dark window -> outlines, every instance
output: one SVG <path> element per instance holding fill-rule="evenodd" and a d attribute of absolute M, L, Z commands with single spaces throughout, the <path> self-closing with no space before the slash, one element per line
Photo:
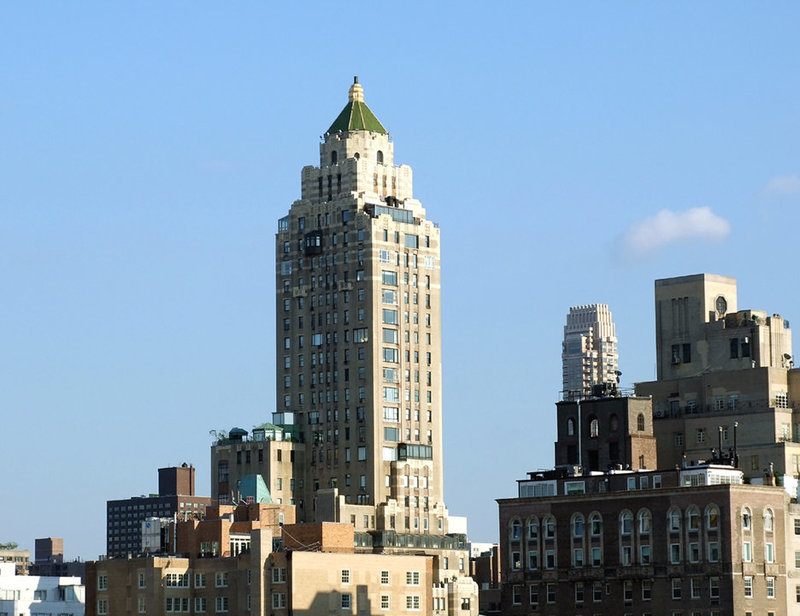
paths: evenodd
<path fill-rule="evenodd" d="M 691 344 L 685 343 L 683 346 L 683 355 L 682 359 L 684 363 L 691 363 L 692 359 L 691 358 Z"/>
<path fill-rule="evenodd" d="M 739 344 L 738 338 L 732 338 L 730 341 L 730 358 L 733 359 L 738 358 Z"/>

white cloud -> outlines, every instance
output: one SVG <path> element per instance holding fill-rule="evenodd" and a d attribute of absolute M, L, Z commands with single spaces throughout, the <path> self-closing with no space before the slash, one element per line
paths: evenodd
<path fill-rule="evenodd" d="M 775 196 L 800 195 L 800 178 L 795 174 L 785 176 L 777 176 L 770 179 L 765 185 L 760 192 L 761 195 L 766 197 Z"/>
<path fill-rule="evenodd" d="M 627 254 L 633 257 L 642 257 L 654 253 L 667 245 L 695 240 L 708 240 L 721 243 L 730 234 L 730 223 L 725 219 L 713 213 L 709 207 L 699 207 L 681 211 L 662 210 L 655 215 L 633 223 L 624 233 L 624 247 Z"/>

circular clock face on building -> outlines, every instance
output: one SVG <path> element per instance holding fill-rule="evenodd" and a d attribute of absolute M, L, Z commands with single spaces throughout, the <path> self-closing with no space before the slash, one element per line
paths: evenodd
<path fill-rule="evenodd" d="M 716 308 L 717 312 L 721 315 L 725 313 L 727 309 L 727 301 L 723 296 L 719 296 L 716 301 Z"/>

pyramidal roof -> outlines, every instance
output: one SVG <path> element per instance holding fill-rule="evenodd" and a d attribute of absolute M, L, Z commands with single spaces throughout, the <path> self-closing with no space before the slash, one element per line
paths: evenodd
<path fill-rule="evenodd" d="M 356 76 L 348 94 L 349 101 L 330 127 L 327 132 L 334 133 L 341 131 L 350 131 L 363 130 L 386 134 L 386 130 L 368 107 L 364 101 L 364 92 L 362 87 L 358 82 L 358 77 Z"/>

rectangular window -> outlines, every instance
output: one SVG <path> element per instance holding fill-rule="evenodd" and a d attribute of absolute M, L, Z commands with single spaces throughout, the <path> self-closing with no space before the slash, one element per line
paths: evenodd
<path fill-rule="evenodd" d="M 406 585 L 413 586 L 418 586 L 420 583 L 420 573 L 417 571 L 406 571 Z"/>
<path fill-rule="evenodd" d="M 398 330 L 389 328 L 382 328 L 382 336 L 383 342 L 387 343 L 398 344 Z"/>
<path fill-rule="evenodd" d="M 387 324 L 398 325 L 399 323 L 398 311 L 393 309 L 383 309 L 382 311 L 383 323 Z"/>
<path fill-rule="evenodd" d="M 775 597 L 775 577 L 766 577 L 766 588 L 767 598 L 774 599 Z"/>
<path fill-rule="evenodd" d="M 381 585 L 389 585 L 390 583 L 390 572 L 387 570 L 382 570 L 380 574 L 380 581 Z"/>
<path fill-rule="evenodd" d="M 228 587 L 228 572 L 215 572 L 215 587 Z"/>
<path fill-rule="evenodd" d="M 774 544 L 768 541 L 765 545 L 765 559 L 767 563 L 774 563 Z"/>
<path fill-rule="evenodd" d="M 744 542 L 743 541 L 742 557 L 743 562 L 752 562 L 752 550 L 751 543 L 748 541 Z"/>
<path fill-rule="evenodd" d="M 389 610 L 390 608 L 390 596 L 388 595 L 381 595 L 381 609 L 384 610 Z"/>
<path fill-rule="evenodd" d="M 747 598 L 752 598 L 753 594 L 753 576 L 746 576 L 743 578 L 744 584 L 744 596 Z"/>
<path fill-rule="evenodd" d="M 382 270 L 382 283 L 388 285 L 397 286 L 397 273 L 393 271 L 386 270 Z"/>
<path fill-rule="evenodd" d="M 224 613 L 228 612 L 228 598 L 219 596 L 216 599 L 216 613 Z"/>
<path fill-rule="evenodd" d="M 521 585 L 516 584 L 512 586 L 512 605 L 521 605 L 522 601 L 522 589 Z"/>
<path fill-rule="evenodd" d="M 416 611 L 420 610 L 420 597 L 417 595 L 406 595 L 406 609 Z"/>
<path fill-rule="evenodd" d="M 711 599 L 718 599 L 720 595 L 720 577 L 709 577 L 709 595 Z"/>
<path fill-rule="evenodd" d="M 673 578 L 671 583 L 672 595 L 672 600 L 677 600 L 681 599 L 682 594 L 681 589 L 681 578 Z"/>
<path fill-rule="evenodd" d="M 352 607 L 352 595 L 349 593 L 341 593 L 341 610 L 350 610 Z"/>
<path fill-rule="evenodd" d="M 272 593 L 272 605 L 273 609 L 280 609 L 285 608 L 287 604 L 286 601 L 286 593 Z"/>
<path fill-rule="evenodd" d="M 546 587 L 547 601 L 548 604 L 554 604 L 556 601 L 556 595 L 557 585 L 554 583 L 548 583 Z"/>
<path fill-rule="evenodd" d="M 418 236 L 410 234 L 405 234 L 405 247 L 414 249 L 418 248 Z"/>

